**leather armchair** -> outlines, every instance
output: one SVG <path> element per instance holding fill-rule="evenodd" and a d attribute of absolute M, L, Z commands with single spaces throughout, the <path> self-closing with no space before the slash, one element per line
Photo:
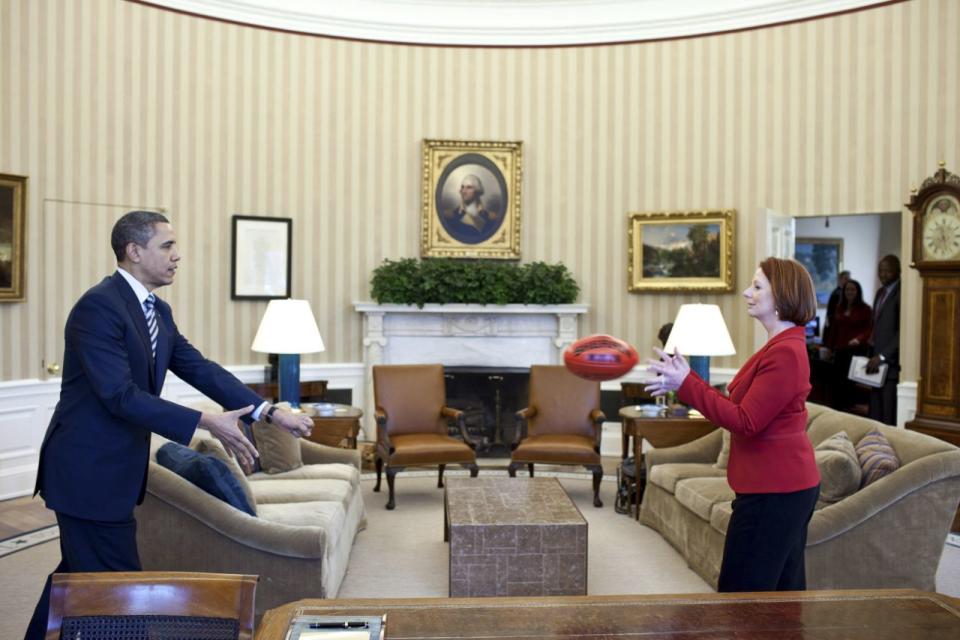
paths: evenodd
<path fill-rule="evenodd" d="M 386 509 L 395 508 L 394 482 L 396 474 L 408 466 L 439 466 L 438 487 L 443 488 L 443 473 L 447 464 L 460 464 L 469 469 L 472 477 L 477 477 L 476 444 L 467 436 L 463 412 L 445 406 L 445 385 L 442 365 L 378 365 L 373 367 L 375 418 L 377 425 L 376 463 L 377 482 L 374 491 L 380 491 L 382 470 L 385 464 L 389 494 Z M 456 421 L 462 440 L 448 436 L 448 423 L 451 419 Z"/>
<path fill-rule="evenodd" d="M 603 507 L 598 493 L 603 473 L 600 454 L 602 424 L 605 418 L 600 408 L 600 383 L 578 378 L 562 366 L 533 365 L 530 371 L 529 406 L 517 412 L 517 436 L 513 444 L 509 473 L 512 478 L 520 466 L 526 464 L 532 478 L 535 463 L 584 466 L 593 473 L 594 506 Z"/>

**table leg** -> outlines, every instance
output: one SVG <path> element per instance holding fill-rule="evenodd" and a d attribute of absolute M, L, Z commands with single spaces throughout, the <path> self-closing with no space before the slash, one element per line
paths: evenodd
<path fill-rule="evenodd" d="M 635 520 L 639 520 L 641 497 L 640 491 L 641 487 L 642 453 L 642 438 L 639 434 L 634 436 L 633 449 L 635 464 L 635 473 L 634 475 L 636 503 L 634 515 Z"/>

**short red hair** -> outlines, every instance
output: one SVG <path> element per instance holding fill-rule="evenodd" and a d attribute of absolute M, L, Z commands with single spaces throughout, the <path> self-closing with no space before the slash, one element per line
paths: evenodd
<path fill-rule="evenodd" d="M 803 326 L 816 315 L 816 295 L 812 279 L 805 267 L 795 260 L 769 257 L 760 262 L 760 268 L 770 283 L 778 318 Z"/>

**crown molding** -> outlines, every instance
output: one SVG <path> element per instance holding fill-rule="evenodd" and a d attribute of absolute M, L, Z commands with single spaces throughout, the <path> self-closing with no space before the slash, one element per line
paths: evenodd
<path fill-rule="evenodd" d="M 890 4 L 891 0 L 470 0 L 354 0 L 335 2 L 328 0 L 132 0 L 139 3 L 218 20 L 290 32 L 350 39 L 426 45 L 523 47 L 601 44 L 683 38 L 781 24 Z"/>

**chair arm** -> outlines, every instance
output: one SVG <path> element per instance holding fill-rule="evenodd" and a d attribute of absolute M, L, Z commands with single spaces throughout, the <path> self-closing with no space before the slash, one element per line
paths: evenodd
<path fill-rule="evenodd" d="M 476 450 L 478 443 L 471 439 L 466 431 L 465 422 L 465 415 L 463 411 L 446 406 L 442 406 L 440 412 L 441 416 L 446 418 L 455 420 L 462 440 L 472 449 Z"/>
<path fill-rule="evenodd" d="M 589 417 L 591 422 L 596 425 L 602 424 L 606 419 L 604 412 L 598 408 L 593 410 L 592 410 Z"/>
<path fill-rule="evenodd" d="M 321 444 L 307 440 L 301 439 L 301 453 L 304 464 L 321 464 L 338 463 L 351 465 L 358 469 L 361 469 L 360 451 L 353 449 L 348 449 Z"/>
<path fill-rule="evenodd" d="M 514 440 L 510 443 L 511 451 L 518 447 L 522 439 L 526 436 L 528 428 L 528 420 L 536 415 L 537 411 L 535 406 L 529 406 L 516 412 L 515 416 L 516 422 L 516 426 Z"/>
<path fill-rule="evenodd" d="M 716 430 L 686 444 L 670 447 L 650 450 L 643 456 L 649 472 L 650 467 L 658 464 L 673 463 L 715 463 L 722 447 L 722 428 Z"/>
<path fill-rule="evenodd" d="M 589 418 L 594 427 L 595 440 L 594 445 L 595 449 L 599 454 L 602 442 L 602 426 L 605 419 L 605 413 L 600 409 L 598 408 L 591 411 Z"/>
<path fill-rule="evenodd" d="M 381 406 L 376 406 L 374 415 L 377 428 L 376 436 L 378 445 L 384 447 L 387 452 L 392 454 L 394 450 L 386 425 L 388 418 L 386 411 Z"/>

